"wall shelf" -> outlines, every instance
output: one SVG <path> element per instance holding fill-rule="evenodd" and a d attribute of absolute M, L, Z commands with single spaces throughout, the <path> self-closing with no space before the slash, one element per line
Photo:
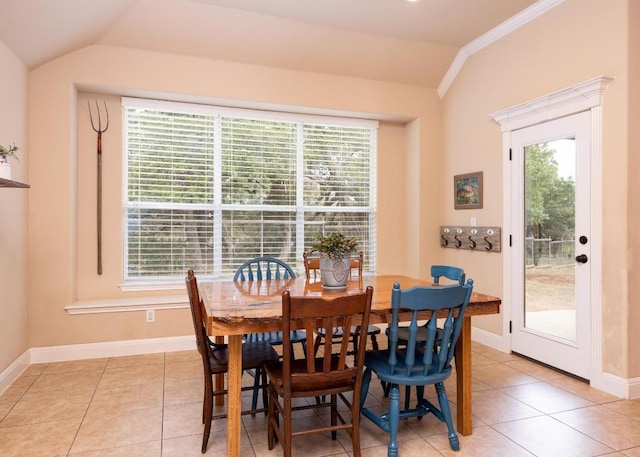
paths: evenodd
<path fill-rule="evenodd" d="M 30 188 L 30 185 L 28 184 L 23 183 L 6 179 L 2 178 L 0 178 L 0 187 L 22 188 Z"/>

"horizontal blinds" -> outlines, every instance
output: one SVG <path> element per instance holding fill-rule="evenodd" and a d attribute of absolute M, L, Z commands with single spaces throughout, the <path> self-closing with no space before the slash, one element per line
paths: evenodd
<path fill-rule="evenodd" d="M 189 267 L 202 275 L 229 276 L 247 259 L 258 256 L 275 256 L 295 266 L 305 248 L 310 246 L 317 233 L 337 230 L 361 240 L 361 249 L 374 253 L 370 234 L 375 215 L 374 191 L 371 187 L 375 146 L 374 125 L 338 125 L 334 122 L 310 123 L 291 115 L 269 117 L 263 111 L 260 116 L 248 117 L 249 110 L 227 110 L 207 106 L 125 99 L 124 104 L 127 158 L 126 247 L 125 280 L 182 277 Z"/>

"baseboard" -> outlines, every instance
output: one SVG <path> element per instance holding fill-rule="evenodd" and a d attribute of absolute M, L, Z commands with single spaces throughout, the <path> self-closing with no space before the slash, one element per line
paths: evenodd
<path fill-rule="evenodd" d="M 129 340 L 71 345 L 43 347 L 37 347 L 29 349 L 30 363 L 44 363 L 74 360 L 134 355 L 195 349 L 195 338 L 190 336 Z"/>
<path fill-rule="evenodd" d="M 31 362 L 30 363 L 30 359 L 29 350 L 27 350 L 10 364 L 7 368 L 0 373 L 0 395 L 24 372 Z"/>
<path fill-rule="evenodd" d="M 508 339 L 503 338 L 503 336 L 481 329 L 472 326 L 472 340 L 480 343 L 497 350 L 506 353 L 510 353 L 511 349 L 510 348 Z"/>

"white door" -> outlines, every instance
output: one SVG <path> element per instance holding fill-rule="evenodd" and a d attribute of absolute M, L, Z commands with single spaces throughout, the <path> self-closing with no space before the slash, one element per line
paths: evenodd
<path fill-rule="evenodd" d="M 590 352 L 590 220 L 590 116 L 587 111 L 518 130 L 512 131 L 512 209 L 513 213 L 512 242 L 513 267 L 511 341 L 513 351 L 589 380 Z"/>

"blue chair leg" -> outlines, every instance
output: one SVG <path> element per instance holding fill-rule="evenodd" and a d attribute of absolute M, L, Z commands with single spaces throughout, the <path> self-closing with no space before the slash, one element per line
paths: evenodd
<path fill-rule="evenodd" d="M 451 448 L 455 451 L 459 451 L 459 440 L 453 425 L 452 417 L 448 400 L 445 389 L 443 383 L 436 383 L 435 386 L 441 411 L 447 425 L 448 431 L 448 436 Z"/>
<path fill-rule="evenodd" d="M 367 368 L 363 373 L 362 382 L 360 401 L 360 409 L 363 410 L 364 406 L 368 393 L 371 377 L 371 370 Z"/>
<path fill-rule="evenodd" d="M 396 384 L 392 384 L 390 388 L 389 397 L 389 431 L 390 435 L 388 447 L 388 457 L 398 457 L 399 449 L 397 441 L 397 437 L 399 424 L 400 402 L 400 395 L 399 386 Z"/>

